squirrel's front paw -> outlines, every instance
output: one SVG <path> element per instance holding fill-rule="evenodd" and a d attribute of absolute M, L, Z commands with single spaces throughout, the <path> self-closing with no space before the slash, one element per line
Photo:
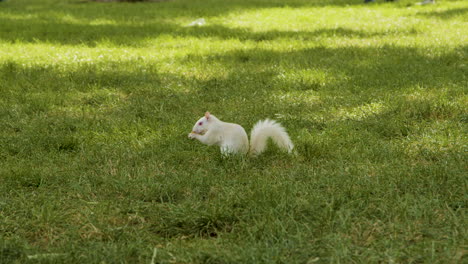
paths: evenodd
<path fill-rule="evenodd" d="M 196 137 L 196 134 L 192 132 L 188 134 L 188 138 L 193 139 Z"/>

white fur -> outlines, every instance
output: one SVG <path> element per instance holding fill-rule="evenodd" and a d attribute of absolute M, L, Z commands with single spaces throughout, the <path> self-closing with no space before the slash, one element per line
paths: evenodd
<path fill-rule="evenodd" d="M 247 134 L 241 126 L 237 124 L 224 122 L 207 112 L 204 117 L 200 118 L 195 124 L 188 138 L 199 140 L 202 143 L 208 145 L 218 145 L 221 149 L 221 153 L 225 155 L 230 154 L 247 154 L 250 150 L 250 154 L 257 155 L 263 152 L 266 148 L 268 138 L 272 138 L 273 142 L 283 149 L 291 153 L 294 146 L 284 128 L 278 123 L 272 120 L 259 121 L 254 127 L 251 133 L 251 144 L 249 149 L 249 143 Z"/>
<path fill-rule="evenodd" d="M 268 138 L 272 138 L 273 142 L 281 148 L 289 153 L 291 153 L 294 146 L 287 133 L 284 127 L 283 128 L 280 124 L 273 120 L 266 119 L 262 121 L 258 121 L 253 128 L 251 132 L 251 140 L 250 151 L 252 155 L 257 155 L 265 151 L 267 144 Z"/>

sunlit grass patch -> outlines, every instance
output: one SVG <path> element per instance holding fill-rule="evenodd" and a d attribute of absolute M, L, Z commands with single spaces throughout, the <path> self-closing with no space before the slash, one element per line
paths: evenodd
<path fill-rule="evenodd" d="M 462 127 L 458 126 L 446 121 L 441 121 L 430 125 L 421 131 L 417 135 L 410 136 L 407 142 L 408 145 L 406 151 L 408 154 L 416 159 L 431 160 L 437 160 L 451 157 L 459 159 L 463 159 L 464 153 L 468 147 L 463 132 Z"/>
<path fill-rule="evenodd" d="M 354 107 L 350 109 L 338 109 L 335 114 L 331 114 L 335 116 L 337 120 L 353 120 L 360 121 L 373 116 L 378 115 L 384 111 L 385 111 L 385 107 L 382 103 L 378 102 L 374 102 L 366 104 L 356 107 Z"/>

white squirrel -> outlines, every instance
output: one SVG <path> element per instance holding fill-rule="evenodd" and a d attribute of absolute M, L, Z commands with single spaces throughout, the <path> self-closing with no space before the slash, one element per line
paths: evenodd
<path fill-rule="evenodd" d="M 275 121 L 267 119 L 256 123 L 251 132 L 251 139 L 250 148 L 247 134 L 243 127 L 237 124 L 224 122 L 207 112 L 206 112 L 204 117 L 200 118 L 195 124 L 191 133 L 187 136 L 191 139 L 197 139 L 202 143 L 208 145 L 220 145 L 222 155 L 235 154 L 247 154 L 249 151 L 251 155 L 257 155 L 265 151 L 268 138 L 272 138 L 273 142 L 281 148 L 291 154 L 294 146 L 287 133 L 284 127 Z"/>

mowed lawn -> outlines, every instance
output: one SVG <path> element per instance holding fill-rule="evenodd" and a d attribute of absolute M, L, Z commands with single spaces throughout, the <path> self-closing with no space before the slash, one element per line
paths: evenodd
<path fill-rule="evenodd" d="M 366 5 L 360 0 L 178 0 L 142 3 L 101 3 L 73 0 L 12 0 L 0 2 L 0 263 L 468 263 L 467 219 L 468 25 L 468 1 L 437 1 L 436 5 L 420 6 L 408 0 L 391 3 L 380 2 Z M 297 155 L 287 155 L 272 145 L 262 156 L 222 158 L 218 148 L 187 139 L 191 127 L 208 110 L 222 120 L 238 123 L 249 132 L 257 120 L 273 117 L 286 127 L 296 147 Z M 188 26 L 194 19 L 205 18 L 203 26 Z"/>

